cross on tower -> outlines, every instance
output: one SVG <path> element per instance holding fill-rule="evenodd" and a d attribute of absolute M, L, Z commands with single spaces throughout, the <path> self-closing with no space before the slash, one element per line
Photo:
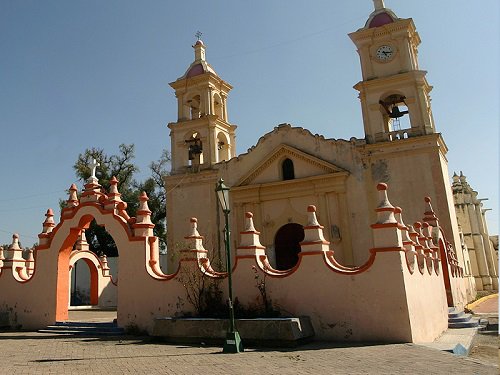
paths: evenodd
<path fill-rule="evenodd" d="M 202 37 L 202 32 L 198 31 L 197 31 L 195 35 L 198 41 L 199 39 L 200 41 L 201 35 Z"/>
<path fill-rule="evenodd" d="M 380 10 L 385 8 L 384 1 L 385 0 L 373 0 L 374 2 L 375 11 L 376 10 Z"/>
<path fill-rule="evenodd" d="M 96 175 L 95 176 L 97 166 L 100 166 L 96 159 L 93 159 L 89 166 L 91 169 L 91 178 L 97 178 Z"/>

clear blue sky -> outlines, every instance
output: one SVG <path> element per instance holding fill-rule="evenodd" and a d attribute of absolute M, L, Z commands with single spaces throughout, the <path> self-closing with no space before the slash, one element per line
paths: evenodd
<path fill-rule="evenodd" d="M 360 106 L 353 85 L 361 79 L 358 55 L 347 34 L 363 26 L 373 7 L 372 1 L 290 0 L 159 1 L 97 0 L 0 0 L 0 124 L 2 145 L 0 159 L 0 243 L 10 243 L 13 231 L 20 233 L 23 246 L 35 244 L 47 208 L 57 209 L 59 198 L 66 198 L 65 191 L 76 179 L 72 166 L 79 153 L 90 147 L 102 147 L 109 153 L 116 152 L 120 143 L 135 143 L 140 178 L 146 175 L 149 162 L 158 158 L 162 150 L 170 145 L 167 123 L 177 119 L 175 96 L 168 84 L 183 74 L 193 59 L 194 33 L 200 29 L 207 48 L 207 58 L 222 78 L 234 86 L 228 104 L 230 121 L 238 125 L 237 152 L 242 153 L 257 142 L 259 136 L 270 131 L 279 123 L 288 122 L 331 138 L 364 137 Z M 414 19 L 422 40 L 419 52 L 420 65 L 434 89 L 431 94 L 436 127 L 442 133 L 450 151 L 448 155 L 450 172 L 462 170 L 481 197 L 490 197 L 485 205 L 495 211 L 488 213 L 490 232 L 498 234 L 499 52 L 499 0 L 466 1 L 462 0 L 386 0 L 386 6 L 392 8 L 399 17 Z"/>

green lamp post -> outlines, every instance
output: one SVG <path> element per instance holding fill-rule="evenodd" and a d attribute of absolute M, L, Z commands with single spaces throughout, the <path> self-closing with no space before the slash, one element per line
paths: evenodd
<path fill-rule="evenodd" d="M 242 342 L 239 334 L 235 327 L 235 322 L 233 304 L 232 281 L 232 267 L 230 245 L 229 215 L 230 211 L 229 204 L 229 188 L 225 185 L 223 180 L 219 179 L 215 190 L 225 218 L 225 237 L 226 257 L 226 261 L 228 276 L 228 284 L 229 300 L 228 300 L 230 320 L 230 326 L 228 331 L 226 334 L 226 339 L 223 348 L 223 353 L 238 353 L 244 350 Z"/>

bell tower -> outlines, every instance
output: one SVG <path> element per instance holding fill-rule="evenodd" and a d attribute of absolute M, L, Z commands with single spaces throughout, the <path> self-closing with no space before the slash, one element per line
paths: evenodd
<path fill-rule="evenodd" d="M 178 104 L 178 117 L 177 122 L 169 123 L 171 142 L 172 168 L 171 174 L 184 173 L 188 171 L 195 172 L 212 168 L 213 164 L 232 158 L 236 153 L 235 140 L 235 132 L 236 126 L 228 123 L 227 106 L 227 97 L 232 86 L 220 78 L 215 71 L 206 61 L 205 52 L 206 48 L 202 40 L 198 39 L 194 46 L 194 60 L 183 76 L 169 84 L 175 91 Z"/>
<path fill-rule="evenodd" d="M 397 187 L 392 199 L 405 207 L 405 220 L 413 223 L 422 220 L 422 208 L 418 201 L 418 197 L 430 197 L 446 238 L 452 246 L 460 265 L 465 265 L 448 171 L 447 147 L 441 134 L 436 132 L 431 108 L 430 93 L 432 87 L 428 84 L 425 71 L 420 69 L 418 59 L 418 47 L 421 41 L 412 18 L 404 19 L 398 18 L 393 11 L 385 7 L 383 0 L 374 0 L 374 9 L 363 27 L 349 35 L 356 46 L 360 58 L 362 78 L 354 87 L 358 91 L 362 109 L 366 143 L 361 148 L 369 187 L 383 181 Z M 466 292 L 464 284 L 453 284 L 454 303 L 460 305 Z M 371 195 L 369 199 L 377 199 Z"/>
<path fill-rule="evenodd" d="M 368 143 L 384 142 L 430 134 L 435 132 L 429 93 L 432 89 L 425 77 L 427 72 L 419 69 L 418 58 L 418 47 L 420 39 L 412 19 L 402 19 L 397 17 L 393 11 L 385 7 L 383 0 L 374 0 L 375 9 L 370 15 L 364 27 L 348 35 L 357 47 L 360 58 L 363 79 L 353 87 L 359 91 L 366 139 Z"/>

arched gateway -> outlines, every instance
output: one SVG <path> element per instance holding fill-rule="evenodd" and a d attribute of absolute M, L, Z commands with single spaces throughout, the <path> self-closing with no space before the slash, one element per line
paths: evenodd
<path fill-rule="evenodd" d="M 38 256 L 38 262 L 48 262 L 46 270 L 53 269 L 55 277 L 55 321 L 68 320 L 68 304 L 70 292 L 70 267 L 80 259 L 84 259 L 89 266 L 91 277 L 91 302 L 97 304 L 98 295 L 108 283 L 116 284 L 111 278 L 105 259 L 100 259 L 85 249 L 84 232 L 93 220 L 99 225 L 104 227 L 113 238 L 118 248 L 121 252 L 121 266 L 125 271 L 133 266 L 134 261 L 130 258 L 134 247 L 143 248 L 157 242 L 156 237 L 152 236 L 153 225 L 150 220 L 150 212 L 147 203 L 148 197 L 144 194 L 140 197 L 141 205 L 135 218 L 130 218 L 126 211 L 127 204 L 121 200 L 117 187 L 118 181 L 114 178 L 110 181 L 111 185 L 109 195 L 104 193 L 96 178 L 92 176 L 86 184 L 80 199 L 77 198 L 77 189 L 74 184 L 70 189 L 70 195 L 65 208 L 62 209 L 60 223 L 55 226 L 51 209 L 47 213 L 47 217 L 43 225 L 43 232 L 39 235 L 40 243 L 37 250 L 47 256 Z M 118 286 L 118 303 L 120 303 L 120 290 Z M 78 251 L 72 251 L 75 243 Z M 144 256 L 142 252 L 135 252 Z M 82 249 L 82 238 L 84 245 Z"/>

